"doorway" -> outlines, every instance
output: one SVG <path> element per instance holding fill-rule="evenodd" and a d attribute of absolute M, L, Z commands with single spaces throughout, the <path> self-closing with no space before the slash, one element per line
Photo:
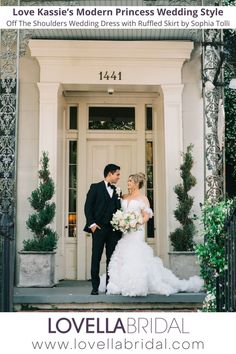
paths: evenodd
<path fill-rule="evenodd" d="M 127 181 L 129 174 L 137 172 L 146 172 L 147 182 L 145 191 L 150 201 L 151 207 L 155 210 L 155 190 L 154 151 L 152 116 L 152 106 L 153 100 L 146 97 L 130 98 L 118 103 L 113 99 L 105 102 L 98 98 L 92 100 L 84 97 L 76 99 L 73 103 L 68 105 L 66 140 L 67 172 L 65 232 L 64 243 L 64 266 L 66 279 L 90 279 L 90 269 L 92 242 L 91 235 L 83 232 L 83 227 L 85 222 L 83 209 L 87 191 L 92 183 L 100 182 L 103 178 L 104 167 L 109 163 L 115 163 L 121 167 L 121 176 L 119 185 L 123 193 L 127 193 Z M 147 226 L 146 235 L 147 242 L 154 248 L 156 242 L 155 217 Z M 103 256 L 101 264 L 101 273 L 105 272 L 105 256 Z"/>

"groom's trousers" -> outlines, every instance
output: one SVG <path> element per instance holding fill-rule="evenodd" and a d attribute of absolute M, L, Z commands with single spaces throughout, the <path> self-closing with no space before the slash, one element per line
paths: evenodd
<path fill-rule="evenodd" d="M 101 229 L 97 229 L 92 235 L 92 252 L 91 267 L 91 271 L 92 289 L 96 291 L 98 290 L 100 282 L 99 271 L 100 273 L 100 263 L 104 248 L 105 246 L 106 252 L 106 283 L 108 283 L 108 265 L 113 252 L 115 248 L 117 243 L 121 237 L 121 232 L 113 231 L 111 225 L 100 225 Z"/>

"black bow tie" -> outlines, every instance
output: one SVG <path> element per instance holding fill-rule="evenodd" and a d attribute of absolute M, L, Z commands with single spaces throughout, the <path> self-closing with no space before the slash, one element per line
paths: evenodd
<path fill-rule="evenodd" d="M 109 185 L 107 186 L 113 188 L 111 189 L 115 189 L 115 188 L 114 184 L 113 186 L 109 181 L 107 185 Z"/>

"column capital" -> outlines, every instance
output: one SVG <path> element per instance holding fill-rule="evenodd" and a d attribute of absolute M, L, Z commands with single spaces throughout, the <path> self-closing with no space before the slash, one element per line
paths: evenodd
<path fill-rule="evenodd" d="M 57 99 L 58 95 L 62 94 L 62 88 L 61 83 L 54 83 L 39 82 L 37 85 L 39 89 L 40 97 L 40 101 L 46 102 L 50 102 L 53 98 L 56 99 Z"/>
<path fill-rule="evenodd" d="M 184 84 L 179 84 L 169 85 L 163 84 L 165 85 L 161 85 L 162 93 L 163 91 L 164 100 L 176 101 L 178 102 L 180 101 L 180 97 L 182 97 L 183 87 L 184 89 Z"/>

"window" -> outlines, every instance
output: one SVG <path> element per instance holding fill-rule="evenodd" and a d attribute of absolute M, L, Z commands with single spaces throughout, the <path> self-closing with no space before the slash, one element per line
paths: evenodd
<path fill-rule="evenodd" d="M 98 130 L 135 130 L 135 107 L 89 107 L 89 129 Z"/>
<path fill-rule="evenodd" d="M 148 131 L 153 129 L 153 124 L 152 119 L 153 121 L 152 114 L 152 107 L 146 106 L 146 130 Z"/>
<path fill-rule="evenodd" d="M 77 141 L 70 140 L 69 143 L 69 189 L 68 194 L 69 192 L 68 199 L 68 236 L 71 237 L 76 237 L 76 222 L 77 200 Z"/>
<path fill-rule="evenodd" d="M 153 109 L 151 105 L 146 105 L 145 110 L 145 119 L 146 141 L 146 165 L 147 187 L 147 196 L 149 200 L 150 204 L 150 206 L 154 213 L 154 169 L 153 146 Z M 155 238 L 154 217 L 148 221 L 147 226 L 147 237 L 150 238 Z"/>
<path fill-rule="evenodd" d="M 150 206 L 154 212 L 154 192 L 153 185 L 154 187 L 153 178 L 153 142 L 151 141 L 146 141 L 146 165 L 147 185 L 147 196 L 149 200 L 150 204 Z M 147 226 L 147 237 L 149 238 L 153 238 L 154 236 L 154 217 L 148 221 Z"/>
<path fill-rule="evenodd" d="M 69 109 L 69 129 L 72 130 L 77 130 L 77 110 L 78 112 L 77 106 L 70 106 Z"/>

